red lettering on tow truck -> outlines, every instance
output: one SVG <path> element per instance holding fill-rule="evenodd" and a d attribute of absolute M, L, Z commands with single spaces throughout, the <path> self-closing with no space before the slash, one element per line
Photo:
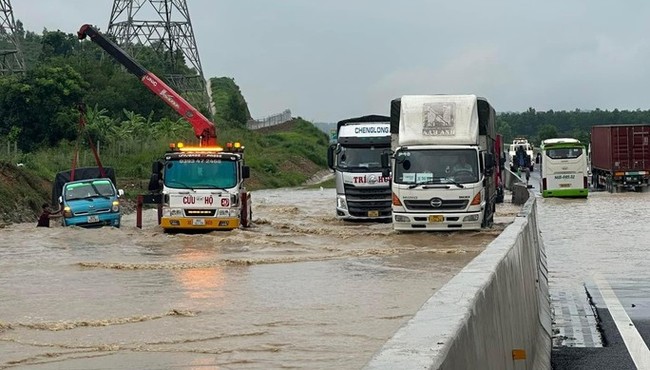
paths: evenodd
<path fill-rule="evenodd" d="M 183 197 L 183 204 L 195 204 L 195 199 L 192 195 L 188 195 Z"/>
<path fill-rule="evenodd" d="M 224 207 L 228 207 L 229 205 L 229 199 L 225 198 L 222 198 L 221 201 L 221 206 Z"/>
<path fill-rule="evenodd" d="M 205 197 L 204 202 L 207 205 L 212 205 L 214 202 L 214 200 L 212 196 L 207 196 L 209 197 Z"/>

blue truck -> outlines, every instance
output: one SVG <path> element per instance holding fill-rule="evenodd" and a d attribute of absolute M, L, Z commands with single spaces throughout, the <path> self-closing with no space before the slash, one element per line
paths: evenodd
<path fill-rule="evenodd" d="M 53 194 L 53 204 L 58 204 L 62 213 L 63 226 L 97 227 L 104 226 L 120 227 L 121 217 L 120 199 L 124 194 L 123 189 L 116 189 L 114 172 L 110 167 L 104 168 L 100 172 L 96 167 L 76 168 L 74 175 L 69 171 L 58 173 L 54 183 Z"/>

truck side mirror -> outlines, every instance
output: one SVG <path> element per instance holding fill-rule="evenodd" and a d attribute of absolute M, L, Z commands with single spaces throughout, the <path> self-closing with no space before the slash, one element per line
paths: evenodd
<path fill-rule="evenodd" d="M 383 177 L 389 177 L 390 175 L 390 153 L 388 152 L 383 152 L 380 158 L 381 162 L 382 174 Z"/>
<path fill-rule="evenodd" d="M 386 152 L 383 152 L 381 155 L 380 159 L 381 161 L 381 167 L 384 168 L 390 168 L 390 153 Z"/>
<path fill-rule="evenodd" d="M 160 177 L 161 174 L 164 166 L 162 162 L 160 161 L 156 161 L 152 163 L 152 174 L 156 174 Z"/>
<path fill-rule="evenodd" d="M 59 204 L 62 204 L 63 203 L 63 199 L 62 196 L 59 196 L 58 199 Z"/>
<path fill-rule="evenodd" d="M 243 166 L 242 169 L 242 178 L 245 179 L 250 178 L 250 167 L 248 166 Z"/>
<path fill-rule="evenodd" d="M 484 160 L 485 158 L 485 166 L 487 170 L 493 170 L 495 166 L 496 162 L 493 154 L 491 153 L 485 153 Z"/>
<path fill-rule="evenodd" d="M 327 159 L 327 163 L 329 168 L 333 170 L 334 170 L 334 154 L 336 146 L 336 144 L 335 144 L 328 146 Z"/>
<path fill-rule="evenodd" d="M 485 173 L 487 176 L 491 176 L 494 172 L 494 170 L 496 163 L 494 155 L 491 153 L 487 153 L 487 151 L 484 155 Z"/>
<path fill-rule="evenodd" d="M 123 197 L 124 195 L 125 194 L 123 189 L 118 189 L 118 197 Z"/>
<path fill-rule="evenodd" d="M 160 177 L 159 173 L 154 172 L 151 175 L 148 187 L 149 192 L 157 192 L 161 190 Z"/>

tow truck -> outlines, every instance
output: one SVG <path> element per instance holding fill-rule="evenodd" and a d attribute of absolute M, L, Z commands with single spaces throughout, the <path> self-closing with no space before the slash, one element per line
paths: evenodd
<path fill-rule="evenodd" d="M 189 146 L 182 142 L 170 144 L 170 148 L 161 159 L 153 163 L 149 188 L 150 194 L 139 196 L 139 203 L 158 204 L 159 214 L 158 221 L 165 232 L 194 229 L 211 230 L 223 229 L 228 230 L 251 226 L 252 214 L 249 192 L 245 189 L 244 180 L 250 177 L 250 170 L 244 161 L 244 147 L 240 142 L 228 143 L 223 147 L 218 145 L 215 125 L 199 111 L 172 89 L 162 80 L 145 68 L 118 46 L 89 24 L 84 24 L 78 32 L 78 38 L 82 40 L 88 37 L 138 78 L 145 86 L 190 123 L 199 142 L 198 146 Z M 141 214 L 138 214 L 137 226 L 141 228 Z"/>

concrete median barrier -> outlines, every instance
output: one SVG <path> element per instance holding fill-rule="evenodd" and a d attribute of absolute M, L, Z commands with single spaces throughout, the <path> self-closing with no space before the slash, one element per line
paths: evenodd
<path fill-rule="evenodd" d="M 503 231 L 488 247 L 427 301 L 411 320 L 398 330 L 372 358 L 364 369 L 482 369 L 506 370 L 513 369 L 550 369 L 551 344 L 551 318 L 546 261 L 543 245 L 536 221 L 536 198 L 531 195 L 514 222 Z"/>

